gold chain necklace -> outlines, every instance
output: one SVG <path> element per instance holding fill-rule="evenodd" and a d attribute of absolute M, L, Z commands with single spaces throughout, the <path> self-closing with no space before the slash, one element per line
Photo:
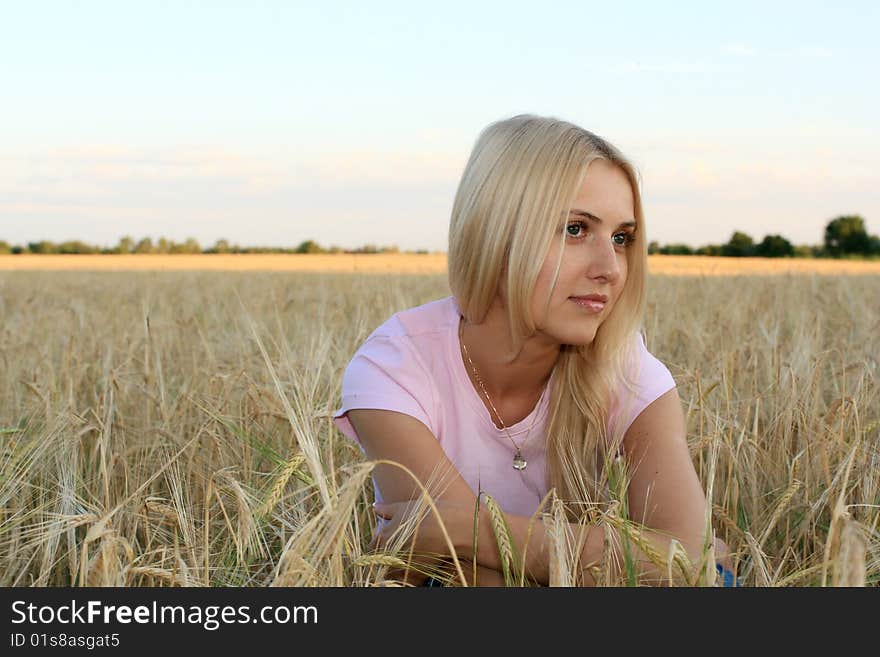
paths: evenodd
<path fill-rule="evenodd" d="M 514 441 L 500 415 L 491 400 L 485 388 L 473 362 L 470 357 L 466 346 L 463 341 L 463 322 L 461 322 L 459 328 L 459 339 L 462 348 L 477 382 L 490 405 L 509 440 L 514 446 L 516 450 L 513 459 L 513 468 L 519 471 L 524 470 L 528 464 L 527 460 L 523 457 L 521 449 L 527 440 L 537 420 L 539 413 L 536 413 L 532 423 L 527 432 L 520 446 Z"/>

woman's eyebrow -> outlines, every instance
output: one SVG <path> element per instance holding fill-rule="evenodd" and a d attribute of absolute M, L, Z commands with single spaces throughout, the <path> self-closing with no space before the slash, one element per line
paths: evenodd
<path fill-rule="evenodd" d="M 600 224 L 603 223 L 603 220 L 597 216 L 585 210 L 571 209 L 570 214 L 587 217 L 595 221 Z M 617 227 L 622 227 L 635 228 L 637 224 L 634 220 L 623 222 Z"/>

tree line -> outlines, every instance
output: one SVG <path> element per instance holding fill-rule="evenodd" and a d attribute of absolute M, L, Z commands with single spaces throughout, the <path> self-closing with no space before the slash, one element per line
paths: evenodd
<path fill-rule="evenodd" d="M 135 241 L 132 237 L 127 236 L 120 239 L 118 245 L 111 247 L 104 247 L 92 245 L 76 240 L 57 243 L 45 240 L 30 242 L 25 245 L 11 245 L 7 242 L 0 240 L 0 254 L 193 254 L 303 254 L 326 253 L 411 253 L 428 254 L 429 250 L 401 251 L 396 245 L 384 246 L 369 244 L 353 249 L 345 249 L 337 246 L 323 247 L 312 240 L 307 240 L 294 247 L 243 247 L 236 244 L 230 244 L 228 240 L 220 239 L 211 247 L 203 248 L 195 238 L 188 238 L 181 243 L 162 237 L 155 241 L 148 237 Z"/>
<path fill-rule="evenodd" d="M 844 215 L 831 220 L 825 227 L 823 243 L 816 245 L 795 245 L 779 234 L 767 234 L 758 244 L 746 233 L 736 230 L 725 244 L 709 244 L 694 249 L 686 244 L 660 244 L 653 240 L 648 246 L 648 254 L 725 256 L 730 257 L 765 257 L 772 258 L 795 257 L 803 258 L 880 257 L 880 236 L 867 234 L 864 219 L 859 215 Z M 262 254 L 271 253 L 294 254 L 337 253 L 406 253 L 427 254 L 428 250 L 402 251 L 395 245 L 381 246 L 369 244 L 351 250 L 336 246 L 324 247 L 312 240 L 306 240 L 294 247 L 242 247 L 221 239 L 209 248 L 202 248 L 197 240 L 189 238 L 182 242 L 175 242 L 163 237 L 154 242 L 147 237 L 137 241 L 127 235 L 114 247 L 98 247 L 79 241 L 68 241 L 57 243 L 46 241 L 31 242 L 24 246 L 10 244 L 0 239 L 0 254 Z"/>
<path fill-rule="evenodd" d="M 734 257 L 803 258 L 880 257 L 880 237 L 867 233 L 864 220 L 860 215 L 848 215 L 835 218 L 826 225 L 822 243 L 815 245 L 795 245 L 779 234 L 768 234 L 757 244 L 750 235 L 741 231 L 734 231 L 731 237 L 726 243 L 705 245 L 694 249 L 686 244 L 671 244 L 661 245 L 655 241 L 650 242 L 648 249 L 649 254 L 679 255 L 701 255 Z"/>

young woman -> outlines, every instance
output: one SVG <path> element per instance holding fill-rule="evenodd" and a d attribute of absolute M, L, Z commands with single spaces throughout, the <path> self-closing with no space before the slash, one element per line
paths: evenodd
<path fill-rule="evenodd" d="M 413 547 L 420 551 L 449 556 L 449 540 L 459 558 L 475 561 L 478 584 L 500 584 L 501 561 L 485 505 L 480 497 L 477 549 L 474 554 L 474 518 L 479 494 L 488 493 L 500 506 L 520 555 L 528 539 L 524 569 L 532 581 L 550 582 L 550 538 L 543 523 L 530 521 L 547 493 L 554 488 L 574 529 L 582 515 L 609 497 L 608 466 L 616 457 L 624 461 L 630 479 L 626 492 L 628 517 L 644 525 L 642 535 L 664 555 L 674 537 L 695 563 L 711 543 L 717 560 L 729 567 L 726 545 L 707 535 L 707 502 L 689 455 L 682 406 L 669 370 L 648 351 L 640 331 L 645 307 L 647 237 L 635 168 L 611 143 L 573 124 L 553 118 L 522 115 L 490 124 L 479 136 L 462 176 L 454 202 L 449 232 L 448 273 L 452 296 L 395 314 L 369 336 L 347 367 L 342 383 L 342 405 L 333 416 L 342 433 L 358 442 L 368 459 L 401 463 L 428 489 L 439 513 L 412 520 L 422 489 L 404 469 L 384 462 L 373 470 L 379 528 L 373 545 L 384 546 L 402 522 L 420 522 Z M 591 528 L 581 548 L 577 584 L 595 585 L 591 567 L 602 562 L 607 533 Z M 665 575 L 637 550 L 640 573 L 646 581 L 659 583 Z M 622 563 L 619 540 L 607 542 L 613 563 Z"/>

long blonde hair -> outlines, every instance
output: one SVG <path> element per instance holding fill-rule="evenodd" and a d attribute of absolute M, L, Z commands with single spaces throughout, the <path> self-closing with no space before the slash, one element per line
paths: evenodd
<path fill-rule="evenodd" d="M 461 178 L 454 201 L 449 232 L 448 270 L 449 286 L 467 322 L 482 323 L 497 294 L 503 277 L 507 292 L 506 306 L 515 352 L 536 329 L 530 310 L 533 291 L 544 259 L 560 224 L 564 224 L 591 161 L 602 158 L 619 167 L 628 177 L 632 189 L 637 238 L 626 251 L 628 274 L 620 296 L 589 345 L 563 345 L 553 372 L 546 445 L 548 481 L 565 504 L 570 518 L 577 518 L 608 496 L 608 461 L 616 454 L 623 437 L 615 425 L 608 432 L 610 408 L 625 406 L 628 400 L 611 399 L 621 383 L 633 393 L 635 383 L 630 379 L 644 314 L 647 261 L 647 241 L 636 169 L 617 148 L 599 136 L 564 120 L 525 114 L 492 123 L 480 133 Z M 556 268 L 557 276 L 565 243 L 564 234 Z"/>

